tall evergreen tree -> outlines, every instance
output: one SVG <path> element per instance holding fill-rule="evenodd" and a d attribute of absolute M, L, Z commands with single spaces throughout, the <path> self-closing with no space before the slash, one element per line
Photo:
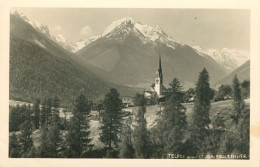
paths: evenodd
<path fill-rule="evenodd" d="M 40 110 L 40 126 L 41 128 L 45 127 L 46 121 L 46 107 L 47 109 L 46 105 L 46 101 L 45 99 L 41 105 L 42 105 L 42 106 Z"/>
<path fill-rule="evenodd" d="M 240 116 L 241 116 L 241 114 L 245 107 L 245 105 L 244 101 L 242 97 L 240 85 L 239 81 L 236 75 L 235 76 L 233 80 L 233 85 L 232 85 L 233 87 L 232 92 L 233 92 L 232 96 L 233 102 L 233 108 L 234 114 L 232 116 L 233 121 L 237 124 L 238 124 Z"/>
<path fill-rule="evenodd" d="M 122 134 L 121 132 L 122 140 L 122 145 L 121 152 L 121 156 L 125 158 L 134 158 L 135 156 L 135 151 L 133 147 L 132 138 L 132 127 L 131 129 L 132 123 L 132 116 L 128 116 L 128 118 L 127 118 L 125 123 L 122 128 Z"/>
<path fill-rule="evenodd" d="M 58 106 L 59 108 L 59 100 L 56 96 L 53 100 L 52 98 L 52 107 L 53 105 L 52 112 L 52 119 L 50 124 L 48 128 L 48 139 L 49 151 L 50 157 L 58 157 L 59 152 L 61 148 L 61 142 L 62 140 L 60 136 L 60 120 Z"/>
<path fill-rule="evenodd" d="M 14 132 L 13 134 L 9 134 L 9 157 L 14 158 L 19 158 L 21 156 L 20 153 L 20 145 L 16 134 Z"/>
<path fill-rule="evenodd" d="M 104 105 L 105 112 L 104 114 L 101 122 L 102 124 L 100 128 L 101 130 L 100 137 L 100 141 L 104 143 L 107 146 L 108 150 L 108 154 L 109 156 L 112 150 L 112 144 L 115 144 L 113 145 L 118 146 L 119 139 L 119 135 L 122 124 L 121 121 L 122 120 L 121 113 L 122 105 L 122 101 L 120 98 L 119 91 L 118 93 L 117 89 L 112 88 L 109 93 L 105 95 L 105 98 L 103 103 Z"/>
<path fill-rule="evenodd" d="M 196 156 L 198 153 L 202 154 L 206 154 L 206 147 L 204 144 L 205 139 L 209 134 L 209 123 L 211 122 L 209 117 L 210 105 L 210 99 L 212 95 L 211 89 L 209 83 L 209 75 L 206 69 L 205 68 L 200 72 L 198 80 L 196 84 L 195 93 L 196 93 L 192 117 L 191 133 L 190 137 L 190 141 L 187 141 L 193 146 L 189 148 L 191 149 L 189 153 Z"/>
<path fill-rule="evenodd" d="M 134 131 L 134 144 L 137 156 L 143 158 L 150 158 L 151 156 L 151 143 L 148 130 L 147 129 L 147 122 L 144 116 L 145 112 L 146 112 L 145 101 L 144 95 L 138 94 L 136 94 L 135 99 L 135 103 L 138 107 L 138 110 L 136 118 L 136 123 Z"/>
<path fill-rule="evenodd" d="M 210 105 L 211 89 L 209 83 L 209 75 L 205 67 L 200 74 L 199 77 L 199 78 L 196 84 L 195 93 L 196 93 L 195 98 L 194 108 L 193 117 L 193 125 L 197 127 L 198 128 L 203 129 L 208 126 L 210 122 L 209 115 Z"/>
<path fill-rule="evenodd" d="M 39 129 L 40 125 L 40 100 L 38 99 L 36 99 L 33 105 L 33 110 L 32 108 L 33 112 L 34 122 L 34 127 L 35 129 Z"/>
<path fill-rule="evenodd" d="M 70 126 L 67 137 L 67 141 L 70 149 L 71 154 L 72 152 L 72 157 L 84 157 L 84 156 L 87 152 L 91 150 L 92 146 L 90 143 L 92 139 L 90 138 L 89 137 L 90 133 L 89 128 L 90 128 L 89 121 L 89 116 L 91 109 L 91 103 L 85 96 L 81 94 L 76 99 L 73 105 L 73 109 L 72 113 L 73 115 L 70 122 Z"/>
<path fill-rule="evenodd" d="M 14 107 L 10 107 L 9 123 L 9 132 L 19 131 L 20 122 L 19 121 L 20 116 L 21 116 L 18 106 Z"/>
<path fill-rule="evenodd" d="M 33 146 L 32 133 L 33 124 L 28 120 L 26 120 L 21 126 L 21 134 L 19 139 L 21 143 L 21 151 L 22 157 L 28 157 L 28 155 Z"/>
<path fill-rule="evenodd" d="M 53 102 L 52 104 L 52 99 L 51 98 L 47 98 L 46 100 L 46 104 L 45 117 L 47 128 L 50 124 L 52 119 L 52 109 L 53 105 L 52 107 Z"/>
<path fill-rule="evenodd" d="M 186 108 L 181 104 L 183 96 L 183 92 L 181 91 L 182 87 L 182 86 L 178 79 L 174 78 L 172 82 L 170 84 L 171 95 L 169 99 L 166 103 L 165 108 L 162 114 L 162 124 L 161 128 L 164 128 L 161 130 L 165 133 L 163 134 L 165 146 L 165 151 L 168 153 L 172 152 L 173 153 L 178 153 L 180 154 L 182 150 L 182 141 L 184 137 L 184 133 L 187 126 L 186 116 L 185 112 Z"/>

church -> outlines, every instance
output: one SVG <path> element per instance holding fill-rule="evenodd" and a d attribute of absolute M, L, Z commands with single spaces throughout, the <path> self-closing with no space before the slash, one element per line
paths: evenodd
<path fill-rule="evenodd" d="M 144 96 L 148 99 L 153 99 L 151 98 L 156 97 L 158 102 L 160 103 L 165 101 L 165 97 L 164 93 L 165 93 L 163 90 L 163 77 L 161 61 L 161 57 L 159 54 L 159 63 L 157 71 L 156 70 L 155 80 L 154 84 L 148 89 L 150 90 L 145 90 L 144 92 Z"/>

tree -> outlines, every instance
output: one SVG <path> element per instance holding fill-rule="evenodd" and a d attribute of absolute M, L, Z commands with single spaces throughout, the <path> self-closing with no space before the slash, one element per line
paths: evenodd
<path fill-rule="evenodd" d="M 131 129 L 132 123 L 132 116 L 128 116 L 128 117 L 125 122 L 125 123 L 122 128 L 122 134 L 121 132 L 122 140 L 122 145 L 121 152 L 121 156 L 125 158 L 134 158 L 135 156 L 135 151 L 133 147 L 132 138 L 132 127 Z"/>
<path fill-rule="evenodd" d="M 112 144 L 113 144 L 117 147 L 120 140 L 119 137 L 120 130 L 122 125 L 121 121 L 122 119 L 121 115 L 122 105 L 122 101 L 120 98 L 119 91 L 118 93 L 117 89 L 112 88 L 109 93 L 105 95 L 104 104 L 103 102 L 105 111 L 101 122 L 102 124 L 100 128 L 101 130 L 100 137 L 100 141 L 104 143 L 108 148 L 108 153 L 109 155 L 112 150 Z"/>
<path fill-rule="evenodd" d="M 48 137 L 48 131 L 46 123 L 45 125 L 42 125 L 41 128 L 40 143 L 40 157 L 42 158 L 46 158 L 50 157 L 49 151 L 50 149 Z"/>
<path fill-rule="evenodd" d="M 179 155 L 182 151 L 182 142 L 184 138 L 184 133 L 187 126 L 186 115 L 185 113 L 186 109 L 181 103 L 183 98 L 182 86 L 178 79 L 174 78 L 172 82 L 168 85 L 170 85 L 171 95 L 169 99 L 166 103 L 164 111 L 162 113 L 162 124 L 161 128 L 163 128 L 163 138 L 165 145 L 165 151 L 168 153 L 179 153 Z"/>
<path fill-rule="evenodd" d="M 195 94 L 195 89 L 193 88 L 189 88 L 184 94 L 183 100 L 186 102 L 190 102 L 194 100 Z"/>
<path fill-rule="evenodd" d="M 21 143 L 21 151 L 22 151 L 21 153 L 23 157 L 28 157 L 28 155 L 30 151 L 30 150 L 33 146 L 32 133 L 33 124 L 29 121 L 31 120 L 26 120 L 21 126 L 21 134 L 19 139 Z"/>
<path fill-rule="evenodd" d="M 146 111 L 145 102 L 146 102 L 143 94 L 136 94 L 135 99 L 135 103 L 138 107 L 138 110 L 136 118 L 136 124 L 134 130 L 134 144 L 137 156 L 143 158 L 150 158 L 151 154 L 151 142 L 149 138 L 149 133 L 147 129 L 147 123 L 145 118 L 144 115 Z"/>
<path fill-rule="evenodd" d="M 227 99 L 228 97 L 232 95 L 232 89 L 230 85 L 221 85 L 218 89 L 218 91 L 215 96 L 214 99 L 214 101 L 218 101 Z"/>
<path fill-rule="evenodd" d="M 91 103 L 84 95 L 80 94 L 76 99 L 74 103 L 73 104 L 73 109 L 72 113 L 73 115 L 70 122 L 70 126 L 67 137 L 67 141 L 71 152 L 72 153 L 72 157 L 84 157 L 87 152 L 91 149 L 93 145 L 90 144 L 90 143 L 92 139 L 89 137 L 90 133 L 89 128 L 90 128 L 89 121 L 89 116 L 91 109 Z"/>
<path fill-rule="evenodd" d="M 41 129 L 43 127 L 45 127 L 46 121 L 46 107 L 47 109 L 46 104 L 46 100 L 44 100 L 42 104 L 42 106 L 40 112 L 40 125 Z"/>
<path fill-rule="evenodd" d="M 9 134 L 9 157 L 13 158 L 17 158 L 21 156 L 20 153 L 20 147 L 18 139 L 16 134 L 14 132 L 13 134 Z"/>
<path fill-rule="evenodd" d="M 19 119 L 21 115 L 19 109 L 21 108 L 18 106 L 14 107 L 10 107 L 10 111 L 9 122 L 9 132 L 19 131 L 19 128 L 20 124 Z"/>
<path fill-rule="evenodd" d="M 238 122 L 240 118 L 240 116 L 245 107 L 245 104 L 243 99 L 242 98 L 240 84 L 238 79 L 236 75 L 235 76 L 233 80 L 233 85 L 232 85 L 233 87 L 232 92 L 233 92 L 232 96 L 233 102 L 233 112 L 234 112 L 231 118 L 232 118 L 236 125 L 237 123 L 238 125 Z"/>
<path fill-rule="evenodd" d="M 209 117 L 210 105 L 210 98 L 212 95 L 211 89 L 209 83 L 209 75 L 205 67 L 200 73 L 199 76 L 198 80 L 196 84 L 195 93 L 196 93 L 195 98 L 194 106 L 192 116 L 192 121 L 190 139 L 191 140 L 187 141 L 191 146 L 191 150 L 189 154 L 191 154 L 197 156 L 199 153 L 204 154 L 207 152 L 205 144 L 205 139 L 209 134 L 209 123 L 211 122 Z"/>
<path fill-rule="evenodd" d="M 33 105 L 33 110 L 32 108 L 33 112 L 34 124 L 34 128 L 37 129 L 39 129 L 40 125 L 40 100 L 38 99 L 36 99 Z"/>
<path fill-rule="evenodd" d="M 52 100 L 52 107 L 53 105 L 52 112 L 52 119 L 48 128 L 48 139 L 49 151 L 49 156 L 52 157 L 58 157 L 59 151 L 60 153 L 61 144 L 62 138 L 61 140 L 60 133 L 60 124 L 61 126 L 60 120 L 58 106 L 59 108 L 59 101 L 58 97 L 55 96 Z"/>
<path fill-rule="evenodd" d="M 245 80 L 241 83 L 242 91 L 242 96 L 245 100 L 245 98 L 249 98 L 250 96 L 250 81 Z"/>
<path fill-rule="evenodd" d="M 192 117 L 193 118 L 192 122 L 195 127 L 200 129 L 204 129 L 209 126 L 208 125 L 210 122 L 209 115 L 210 105 L 211 89 L 209 83 L 209 75 L 205 67 L 200 74 L 199 77 L 199 78 L 196 84 L 195 93 L 196 93 L 195 98 L 194 109 Z"/>

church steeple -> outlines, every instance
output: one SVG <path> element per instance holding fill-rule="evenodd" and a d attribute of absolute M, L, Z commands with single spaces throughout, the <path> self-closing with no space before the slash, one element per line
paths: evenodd
<path fill-rule="evenodd" d="M 159 54 L 159 63 L 158 68 L 156 73 L 155 82 L 155 91 L 156 91 L 158 96 L 161 96 L 162 92 L 163 78 L 162 72 L 161 59 L 160 52 Z"/>
<path fill-rule="evenodd" d="M 160 79 L 160 82 L 162 85 L 163 81 L 162 69 L 161 62 L 161 57 L 159 52 L 159 62 L 158 71 Z"/>

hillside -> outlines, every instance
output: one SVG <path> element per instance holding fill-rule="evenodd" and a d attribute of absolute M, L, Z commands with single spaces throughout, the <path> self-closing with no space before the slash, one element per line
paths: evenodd
<path fill-rule="evenodd" d="M 183 83 L 186 88 L 194 86 L 200 71 L 205 67 L 206 67 L 209 72 L 211 79 L 210 78 L 211 83 L 214 83 L 225 76 L 226 72 L 215 60 L 208 56 L 199 52 L 187 45 L 176 42 L 173 38 L 167 35 L 158 25 L 150 26 L 144 25 L 129 18 L 124 18 L 124 19 L 113 22 L 101 35 L 96 37 L 96 40 L 92 42 L 77 52 L 78 58 L 94 66 L 91 70 L 103 78 L 105 77 L 117 83 L 120 83 L 137 87 L 146 87 L 152 84 L 154 79 L 156 70 L 158 65 L 158 58 L 160 53 L 162 60 L 162 65 L 165 84 L 167 86 L 170 81 L 175 77 L 176 77 Z"/>
<path fill-rule="evenodd" d="M 118 89 L 122 95 L 133 95 L 136 90 L 128 87 L 112 84 L 97 76 L 85 67 L 82 66 L 72 59 L 73 55 L 52 41 L 42 34 L 38 32 L 29 24 L 17 16 L 11 15 L 10 25 L 10 86 L 9 90 L 10 92 L 10 99 L 13 99 L 32 102 L 36 97 L 42 100 L 46 97 L 57 96 L 61 98 L 63 104 L 71 103 L 78 94 L 81 93 L 94 100 L 98 98 L 102 98 L 109 88 L 114 87 Z"/>
<path fill-rule="evenodd" d="M 250 80 L 250 60 L 248 60 L 248 61 L 236 69 L 231 73 L 221 80 L 214 84 L 215 86 L 223 84 L 223 85 L 227 85 L 227 84 L 231 85 L 232 83 L 233 78 L 234 78 L 236 74 L 240 82 L 244 81 L 242 80 Z"/>

